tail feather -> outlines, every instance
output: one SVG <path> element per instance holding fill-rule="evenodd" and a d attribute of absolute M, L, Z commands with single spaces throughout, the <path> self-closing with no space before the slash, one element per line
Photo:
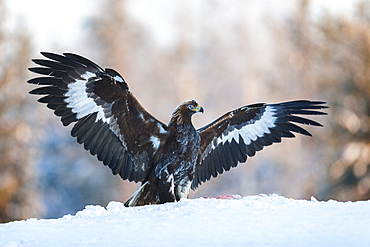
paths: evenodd
<path fill-rule="evenodd" d="M 124 205 L 127 207 L 140 206 L 140 201 L 144 200 L 143 199 L 144 192 L 149 183 L 147 180 L 145 183 L 143 183 L 129 199 L 130 200 L 126 201 Z"/>
<path fill-rule="evenodd" d="M 161 180 L 156 177 L 152 180 L 149 180 L 143 183 L 138 189 L 124 205 L 127 207 L 140 206 L 155 204 L 162 204 L 168 202 L 177 202 L 174 192 L 174 179 L 173 175 L 170 175 L 169 178 L 165 178 Z"/>

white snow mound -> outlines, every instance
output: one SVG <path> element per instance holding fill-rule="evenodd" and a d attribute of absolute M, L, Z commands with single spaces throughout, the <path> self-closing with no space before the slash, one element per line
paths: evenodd
<path fill-rule="evenodd" d="M 23 246 L 46 246 L 50 247 L 65 246 L 176 246 L 308 246 L 370 246 L 370 201 L 346 202 L 345 203 L 336 201 L 320 202 L 313 198 L 309 201 L 289 199 L 281 196 L 273 195 L 259 195 L 240 198 L 236 197 L 220 197 L 226 200 L 204 198 L 183 200 L 176 203 L 129 208 L 124 207 L 123 203 L 117 202 L 110 202 L 106 208 L 99 206 L 88 206 L 74 216 L 68 215 L 58 219 L 32 219 L 0 224 L 0 246 L 12 247 Z"/>

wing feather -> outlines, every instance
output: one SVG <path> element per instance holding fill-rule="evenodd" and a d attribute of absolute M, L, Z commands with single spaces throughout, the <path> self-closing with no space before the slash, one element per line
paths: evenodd
<path fill-rule="evenodd" d="M 121 168 L 121 164 L 119 162 L 120 157 L 123 155 L 124 150 L 122 149 L 117 149 L 117 150 L 114 154 L 110 163 L 110 166 L 109 166 L 112 171 L 113 174 L 117 174 L 120 168 Z"/>
<path fill-rule="evenodd" d="M 34 63 L 40 66 L 28 69 L 43 76 L 31 79 L 27 82 L 39 86 L 29 93 L 44 96 L 38 101 L 47 104 L 48 108 L 52 109 L 56 115 L 60 117 L 64 126 L 74 124 L 70 135 L 77 138 L 77 142 L 81 144 L 107 166 L 111 168 L 113 174 L 119 174 L 124 179 L 137 182 L 145 180 L 148 176 L 155 153 L 164 142 L 167 134 L 167 127 L 147 112 L 139 103 L 129 90 L 128 86 L 122 76 L 112 69 L 103 69 L 98 65 L 82 56 L 70 53 L 58 54 L 44 52 L 40 53 L 47 59 L 33 59 Z"/>
<path fill-rule="evenodd" d="M 248 144 L 250 145 L 245 145 L 246 152 L 245 153 L 247 156 L 252 157 L 255 155 L 256 151 L 252 144 Z"/>
<path fill-rule="evenodd" d="M 271 144 L 281 142 L 281 139 L 285 137 L 290 138 L 295 137 L 294 133 L 312 136 L 309 132 L 296 124 L 302 124 L 316 126 L 322 126 L 320 123 L 297 115 L 326 115 L 326 113 L 317 110 L 327 108 L 324 102 L 316 101 L 298 100 L 274 104 L 266 104 L 262 103 L 245 106 L 225 114 L 211 123 L 198 130 L 201 138 L 201 147 L 195 171 L 195 176 L 192 185 L 192 189 L 196 188 L 202 183 L 220 174 L 224 171 L 236 166 L 240 162 L 245 162 L 248 156 L 250 157 L 254 156 L 256 152 Z"/>
<path fill-rule="evenodd" d="M 230 144 L 231 148 L 231 149 L 235 151 L 234 154 L 235 155 L 237 155 L 236 158 L 239 162 L 245 162 L 247 160 L 247 156 L 246 156 L 241 149 L 239 144 L 234 140 L 232 140 Z"/>

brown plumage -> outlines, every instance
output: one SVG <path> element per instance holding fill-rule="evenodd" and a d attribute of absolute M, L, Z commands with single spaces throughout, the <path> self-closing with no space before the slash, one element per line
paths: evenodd
<path fill-rule="evenodd" d="M 316 110 L 327 108 L 323 102 L 302 100 L 273 104 L 257 104 L 245 106 L 227 113 L 205 127 L 196 130 L 191 121 L 192 114 L 203 112 L 203 108 L 194 100 L 185 102 L 175 109 L 168 125 L 157 120 L 143 108 L 129 90 L 127 83 L 117 72 L 111 69 L 103 69 L 91 61 L 76 54 L 66 53 L 62 55 L 45 52 L 41 54 L 49 59 L 38 59 L 32 60 L 41 67 L 30 68 L 31 71 L 45 76 L 28 80 L 29 83 L 43 86 L 32 90 L 30 94 L 46 95 L 38 100 L 46 104 L 61 120 L 64 126 L 74 123 L 71 134 L 87 149 L 115 173 L 130 181 L 142 182 L 141 186 L 125 204 L 127 206 L 136 206 L 177 201 L 188 196 L 190 188 L 195 189 L 202 183 L 234 167 L 240 162 L 244 162 L 258 151 L 275 142 L 280 142 L 283 137 L 294 137 L 293 132 L 311 136 L 309 132 L 294 123 L 322 126 L 317 122 L 295 115 L 319 115 L 326 114 Z"/>

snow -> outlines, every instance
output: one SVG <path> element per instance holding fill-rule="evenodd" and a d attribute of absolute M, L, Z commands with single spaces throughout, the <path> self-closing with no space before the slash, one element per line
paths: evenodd
<path fill-rule="evenodd" d="M 331 201 L 321 202 L 313 198 L 309 201 L 291 199 L 276 195 L 259 195 L 240 198 L 236 197 L 222 197 L 218 199 L 184 199 L 179 202 L 139 207 L 127 208 L 121 202 L 110 202 L 106 208 L 99 206 L 88 206 L 74 216 L 68 215 L 58 219 L 32 219 L 0 224 L 0 246 L 10 247 L 25 246 L 174 246 L 311 246 L 370 246 L 370 201 L 344 202 Z"/>

